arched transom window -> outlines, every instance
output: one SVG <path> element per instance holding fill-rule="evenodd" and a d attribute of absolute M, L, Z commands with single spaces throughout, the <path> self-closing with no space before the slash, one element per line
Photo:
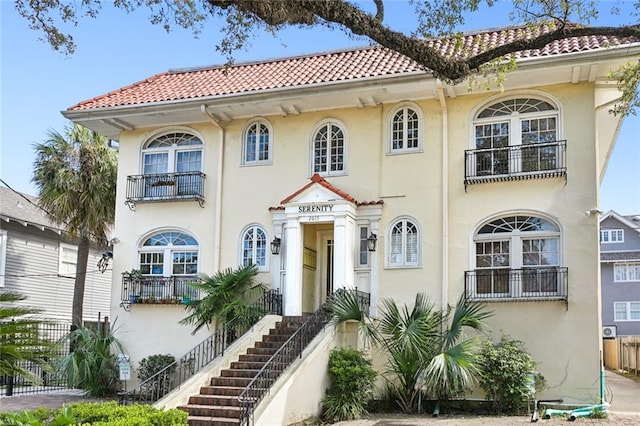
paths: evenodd
<path fill-rule="evenodd" d="M 481 295 L 493 294 L 516 297 L 524 295 L 535 295 L 541 293 L 555 293 L 559 292 L 558 269 L 560 262 L 560 230 L 556 224 L 544 218 L 528 215 L 509 215 L 491 221 L 480 227 L 474 238 L 475 248 L 475 262 L 476 272 L 475 293 Z"/>
<path fill-rule="evenodd" d="M 389 153 L 403 153 L 420 151 L 422 148 L 422 116 L 417 106 L 404 105 L 392 112 L 390 126 L 390 140 Z"/>
<path fill-rule="evenodd" d="M 244 133 L 243 158 L 243 164 L 247 165 L 268 164 L 272 163 L 272 139 L 271 132 L 268 125 L 265 121 L 260 120 L 252 122 L 248 125 Z"/>
<path fill-rule="evenodd" d="M 268 241 L 266 232 L 260 226 L 252 225 L 243 231 L 241 244 L 242 258 L 242 264 L 245 266 L 252 264 L 257 265 L 259 270 L 266 270 L 268 266 L 267 261 L 267 251 Z"/>
<path fill-rule="evenodd" d="M 404 218 L 396 221 L 390 228 L 389 235 L 388 266 L 393 267 L 412 267 L 419 266 L 420 262 L 420 240 L 419 229 L 416 223 L 412 219 Z"/>
<path fill-rule="evenodd" d="M 202 169 L 202 141 L 194 135 L 186 132 L 174 132 L 161 135 L 151 140 L 144 146 L 142 171 L 145 176 L 145 197 L 159 199 L 176 196 L 185 196 L 197 194 L 202 194 L 202 179 L 198 179 Z"/>
<path fill-rule="evenodd" d="M 326 122 L 316 129 L 312 141 L 313 148 L 312 167 L 313 173 L 318 173 L 324 175 L 339 175 L 346 174 L 346 148 L 345 133 L 341 127 L 335 122 Z"/>
<path fill-rule="evenodd" d="M 177 275 L 196 275 L 198 272 L 198 242 L 191 236 L 181 232 L 171 231 L 166 231 L 155 234 L 145 239 L 142 243 L 139 249 L 139 267 L 143 275 L 165 276 L 165 277 Z"/>
<path fill-rule="evenodd" d="M 559 111 L 550 102 L 535 98 L 519 97 L 493 103 L 480 111 L 476 116 L 474 122 L 474 146 L 477 150 L 474 164 L 476 176 L 497 175 L 555 170 L 561 165 L 559 137 Z"/>

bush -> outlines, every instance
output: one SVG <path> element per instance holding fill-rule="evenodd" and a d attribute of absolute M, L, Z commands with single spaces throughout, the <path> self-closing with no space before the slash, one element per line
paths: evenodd
<path fill-rule="evenodd" d="M 128 406 L 120 406 L 115 401 L 104 403 L 79 403 L 66 406 L 54 412 L 49 410 L 43 418 L 44 411 L 34 411 L 18 413 L 9 413 L 0 415 L 0 424 L 15 426 L 42 426 L 49 425 L 64 426 L 87 425 L 96 426 L 182 426 L 187 424 L 187 413 L 181 410 L 175 409 L 164 411 L 148 405 L 135 404 Z"/>
<path fill-rule="evenodd" d="M 329 356 L 329 372 L 332 382 L 323 399 L 322 406 L 323 420 L 332 422 L 357 419 L 366 414 L 366 405 L 372 396 L 373 386 L 376 374 L 371 365 L 371 361 L 365 358 L 361 352 L 348 348 L 334 349 Z"/>
<path fill-rule="evenodd" d="M 156 354 L 142 359 L 139 364 L 137 375 L 138 378 L 141 382 L 151 377 L 165 368 L 171 364 L 175 362 L 175 357 L 169 354 L 159 355 L 161 354 Z"/>
<path fill-rule="evenodd" d="M 479 382 L 480 386 L 486 393 L 487 399 L 493 402 L 493 409 L 498 412 L 507 412 L 513 414 L 521 412 L 526 405 L 527 400 L 533 393 L 531 377 L 536 381 L 536 390 L 542 390 L 545 382 L 543 377 L 535 372 L 535 363 L 522 342 L 503 335 L 500 342 L 496 344 L 488 340 L 484 342 L 480 357 L 480 377 Z"/>

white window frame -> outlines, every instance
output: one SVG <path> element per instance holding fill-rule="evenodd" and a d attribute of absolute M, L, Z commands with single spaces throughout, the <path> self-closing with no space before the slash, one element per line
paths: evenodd
<path fill-rule="evenodd" d="M 607 229 L 600 231 L 600 243 L 624 243 L 624 229 Z"/>
<path fill-rule="evenodd" d="M 274 141 L 273 134 L 273 129 L 270 123 L 264 119 L 261 118 L 252 120 L 246 124 L 242 134 L 242 152 L 241 165 L 248 166 L 271 165 L 273 162 L 273 145 Z M 267 130 L 268 134 L 267 160 L 258 160 L 259 153 L 260 141 L 259 136 L 256 140 L 255 153 L 255 160 L 247 161 L 247 153 L 248 132 L 255 126 L 265 126 Z"/>
<path fill-rule="evenodd" d="M 422 265 L 422 231 L 418 221 L 414 217 L 404 216 L 394 219 L 390 224 L 386 233 L 387 236 L 386 241 L 386 267 L 390 269 L 413 268 L 420 268 Z M 414 262 L 410 262 L 406 260 L 407 250 L 407 240 L 406 225 L 409 221 L 416 229 L 416 252 L 417 260 Z M 394 262 L 392 259 L 392 234 L 395 227 L 401 222 L 403 227 L 402 238 L 402 246 L 401 255 L 402 261 L 398 262 Z"/>
<path fill-rule="evenodd" d="M 620 263 L 615 263 L 613 268 L 614 274 L 614 282 L 640 282 L 640 262 L 622 262 Z"/>
<path fill-rule="evenodd" d="M 6 254 L 8 241 L 7 232 L 6 230 L 0 230 L 0 288 L 5 286 L 6 262 Z"/>
<path fill-rule="evenodd" d="M 271 252 L 270 249 L 270 238 L 266 230 L 261 224 L 254 223 L 245 227 L 240 234 L 239 245 L 239 253 L 240 265 L 245 265 L 244 246 L 245 237 L 247 233 L 259 230 L 263 232 L 265 239 L 265 244 L 264 265 L 262 265 L 255 263 L 258 254 L 257 252 L 258 248 L 256 244 L 253 245 L 251 259 L 252 263 L 257 265 L 259 272 L 268 272 L 269 268 Z"/>
<path fill-rule="evenodd" d="M 481 268 L 477 266 L 477 260 L 476 243 L 483 242 L 498 242 L 509 241 L 509 270 L 524 270 L 529 268 L 534 269 L 546 267 L 545 266 L 524 265 L 523 247 L 523 241 L 529 240 L 548 239 L 556 240 L 557 248 L 557 263 L 554 265 L 548 265 L 547 267 L 560 267 L 563 265 L 562 254 L 562 232 L 559 224 L 555 221 L 545 216 L 538 213 L 526 213 L 519 212 L 504 214 L 485 221 L 476 230 L 473 237 L 472 264 L 472 270 L 507 269 L 507 267 L 491 267 Z M 557 230 L 522 231 L 517 228 L 509 232 L 485 233 L 479 233 L 484 226 L 501 219 L 514 216 L 522 216 L 542 219 L 550 223 L 555 226 Z M 523 297 L 535 297 L 539 292 L 526 292 L 519 288 L 510 288 L 510 294 L 514 297 L 520 293 Z M 499 297 L 504 297 L 502 293 L 483 293 L 483 296 L 488 297 L 492 295 Z M 475 287 L 472 292 L 475 296 Z M 521 279 L 519 285 L 523 285 Z"/>
<path fill-rule="evenodd" d="M 533 119 L 549 118 L 553 117 L 556 121 L 556 141 L 563 141 L 562 130 L 562 117 L 560 103 L 546 94 L 526 92 L 515 93 L 505 96 L 501 95 L 497 97 L 493 97 L 480 105 L 472 111 L 469 142 L 469 147 L 471 150 L 482 149 L 477 147 L 476 126 L 504 123 L 509 123 L 508 144 L 504 148 L 508 150 L 509 147 L 518 146 L 526 146 L 529 144 L 523 144 L 522 137 L 522 121 Z M 489 108 L 502 102 L 506 102 L 516 99 L 529 99 L 548 103 L 555 109 L 551 110 L 519 113 L 515 111 L 510 114 L 488 117 L 478 118 L 482 113 Z M 511 159 L 507 153 L 507 174 L 523 172 L 522 160 L 518 154 Z M 562 164 L 562 151 L 558 149 L 556 152 L 556 164 Z M 470 165 L 475 176 L 478 172 L 476 169 L 477 165 L 476 160 Z M 488 176 L 500 175 L 502 173 L 490 173 Z M 526 171 L 523 173 L 535 173 L 536 171 Z"/>
<path fill-rule="evenodd" d="M 614 303 L 614 322 L 636 322 L 640 321 L 640 301 L 619 301 Z M 620 305 L 625 305 L 625 318 L 618 318 L 618 312 L 616 307 Z M 638 315 L 639 315 L 637 319 L 631 319 L 632 312 L 637 312 L 631 309 L 631 304 L 638 304 L 637 309 Z"/>
<path fill-rule="evenodd" d="M 309 147 L 310 145 L 310 177 L 316 173 L 322 176 L 341 176 L 348 175 L 348 136 L 345 125 L 336 119 L 327 119 L 320 122 L 314 129 L 311 134 Z M 323 171 L 316 171 L 315 162 L 315 144 L 316 136 L 321 129 L 330 126 L 336 126 L 342 133 L 343 137 L 342 170 L 331 171 L 331 155 L 332 143 L 328 141 L 327 152 L 327 170 Z"/>
<path fill-rule="evenodd" d="M 147 138 L 142 145 L 140 161 L 140 168 L 141 174 L 145 174 L 145 156 L 148 154 L 158 154 L 167 153 L 167 169 L 164 173 L 177 173 L 177 157 L 179 152 L 200 151 L 200 167 L 199 172 L 204 171 L 204 139 L 192 129 L 188 128 L 171 128 L 154 134 Z M 153 142 L 162 137 L 172 134 L 178 134 L 180 133 L 187 134 L 200 141 L 200 145 L 187 145 L 181 146 L 174 143 L 172 146 L 154 147 L 149 147 Z"/>
<path fill-rule="evenodd" d="M 58 275 L 65 277 L 75 278 L 77 271 L 77 258 L 78 248 L 77 246 L 60 242 L 59 244 L 58 257 Z M 65 252 L 69 251 L 73 252 L 73 262 L 67 261 L 64 260 L 65 256 Z M 74 266 L 67 268 L 63 267 L 64 264 Z M 73 269 L 73 271 L 70 270 Z"/>
<path fill-rule="evenodd" d="M 148 234 L 139 241 L 136 261 L 139 269 L 141 267 L 140 262 L 141 253 L 163 253 L 163 269 L 162 274 L 147 274 L 144 276 L 163 277 L 167 278 L 173 276 L 188 276 L 197 275 L 200 271 L 200 258 L 199 243 L 196 245 L 173 245 L 173 244 L 153 246 L 144 246 L 143 244 L 150 238 L 156 235 L 171 232 L 183 234 L 193 238 L 197 244 L 197 239 L 191 234 L 182 230 L 171 229 L 159 230 Z M 194 274 L 173 274 L 173 252 L 196 252 L 198 257 L 197 266 L 197 272 Z"/>
<path fill-rule="evenodd" d="M 404 102 L 393 108 L 389 113 L 387 119 L 387 135 L 388 139 L 387 150 L 387 155 L 395 155 L 402 154 L 423 152 L 424 126 L 424 118 L 422 110 L 417 104 L 409 102 Z M 407 148 L 407 137 L 408 133 L 407 124 L 407 110 L 412 110 L 417 116 L 418 133 L 417 137 L 418 145 L 415 147 Z M 398 112 L 403 111 L 403 119 L 402 123 L 403 129 L 403 133 L 402 148 L 394 148 L 394 119 Z"/>

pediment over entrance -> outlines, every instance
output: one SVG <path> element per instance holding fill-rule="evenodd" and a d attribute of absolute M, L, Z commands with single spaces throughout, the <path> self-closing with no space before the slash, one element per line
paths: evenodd
<path fill-rule="evenodd" d="M 294 203 L 324 203 L 340 201 L 344 201 L 358 205 L 358 202 L 354 197 L 331 184 L 318 174 L 314 174 L 311 178 L 311 182 L 282 200 L 280 205 L 284 205 Z"/>

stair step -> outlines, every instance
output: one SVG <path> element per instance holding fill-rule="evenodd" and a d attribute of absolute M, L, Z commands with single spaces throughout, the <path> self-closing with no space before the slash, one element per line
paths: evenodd
<path fill-rule="evenodd" d="M 256 376 L 259 370 L 255 369 L 226 369 L 221 371 L 220 377 L 229 377 L 248 378 L 252 378 Z"/>
<path fill-rule="evenodd" d="M 263 361 L 235 361 L 231 363 L 230 368 L 233 370 L 260 370 L 264 365 L 266 361 L 267 360 Z"/>
<path fill-rule="evenodd" d="M 256 342 L 254 346 L 254 348 L 268 348 L 279 349 L 282 345 L 285 342 Z"/>
<path fill-rule="evenodd" d="M 251 355 L 255 354 L 260 355 L 267 355 L 271 356 L 272 355 L 276 352 L 278 348 L 271 348 L 257 347 L 247 348 L 247 354 L 251 354 Z"/>
<path fill-rule="evenodd" d="M 237 397 L 245 390 L 245 386 L 239 387 L 241 386 L 224 386 L 216 385 L 218 386 L 211 385 L 206 386 L 202 386 L 200 389 L 200 394 L 203 395 L 231 396 Z"/>
<path fill-rule="evenodd" d="M 220 386 L 241 387 L 245 387 L 251 382 L 252 378 L 250 377 L 212 377 L 211 380 L 211 386 Z"/>
<path fill-rule="evenodd" d="M 240 407 L 240 402 L 238 396 L 232 395 L 206 395 L 200 394 L 190 396 L 188 404 L 191 405 L 206 405 L 227 406 L 231 406 Z"/>
<path fill-rule="evenodd" d="M 239 356 L 239 362 L 243 362 L 252 363 L 257 362 L 265 364 L 272 356 L 271 354 L 244 354 Z"/>
<path fill-rule="evenodd" d="M 224 418 L 219 418 L 204 416 L 195 416 L 189 415 L 187 419 L 187 424 L 190 426 L 233 426 L 240 425 L 240 419 Z"/>
<path fill-rule="evenodd" d="M 188 405 L 179 406 L 181 410 L 186 411 L 190 415 L 207 417 L 230 418 L 239 419 L 242 413 L 240 407 L 228 406 L 220 406 L 204 405 L 188 404 Z"/>

